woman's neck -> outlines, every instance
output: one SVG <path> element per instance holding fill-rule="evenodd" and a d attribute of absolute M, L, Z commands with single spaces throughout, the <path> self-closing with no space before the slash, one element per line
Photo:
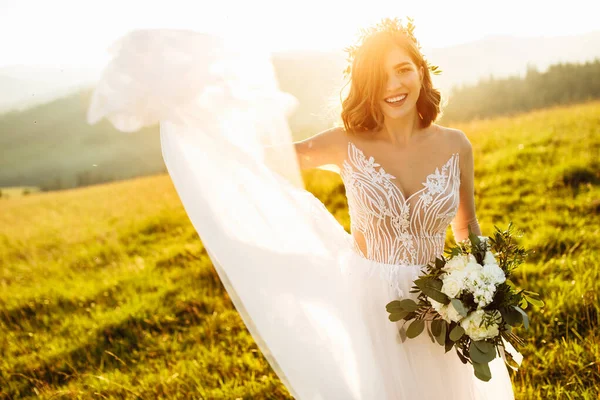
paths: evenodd
<path fill-rule="evenodd" d="M 415 107 L 414 111 L 410 113 L 406 117 L 392 120 L 388 118 L 385 118 L 382 130 L 377 135 L 378 139 L 386 141 L 395 146 L 402 148 L 408 147 L 413 141 L 415 137 L 423 132 L 423 128 L 421 126 L 421 120 Z"/>

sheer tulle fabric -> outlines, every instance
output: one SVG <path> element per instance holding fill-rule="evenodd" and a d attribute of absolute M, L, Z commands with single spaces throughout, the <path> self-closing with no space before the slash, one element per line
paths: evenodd
<path fill-rule="evenodd" d="M 508 371 L 500 357 L 491 362 L 493 379 L 485 384 L 477 380 L 470 365 L 464 365 L 453 352 L 446 353 L 425 334 L 402 343 L 399 339 L 398 324 L 388 321 L 385 304 L 397 298 L 400 290 L 406 297 L 422 266 L 378 263 L 357 254 L 351 237 L 318 199 L 303 188 L 286 116 L 295 106 L 295 99 L 279 90 L 269 56 L 246 43 L 206 34 L 172 30 L 142 30 L 127 34 L 111 48 L 114 58 L 106 68 L 93 96 L 88 115 L 90 124 L 107 117 L 120 131 L 131 131 L 159 122 L 163 157 L 178 194 L 224 285 L 253 337 L 278 376 L 297 399 L 513 399 Z M 385 274 L 391 267 L 394 275 Z"/>

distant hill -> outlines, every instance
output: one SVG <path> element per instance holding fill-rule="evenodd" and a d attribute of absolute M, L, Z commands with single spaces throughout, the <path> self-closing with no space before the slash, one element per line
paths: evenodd
<path fill-rule="evenodd" d="M 48 102 L 75 92 L 82 88 L 90 86 L 99 76 L 100 68 L 77 68 L 43 67 L 22 65 L 0 66 L 0 112 L 14 110 L 22 110 L 30 107 Z"/>
<path fill-rule="evenodd" d="M 550 65 L 562 62 L 582 62 L 592 60 L 600 56 L 600 30 L 590 33 L 572 36 L 550 37 L 529 37 L 491 36 L 480 40 L 446 48 L 424 50 L 429 60 L 443 70 L 442 74 L 434 77 L 435 84 L 451 95 L 452 87 L 467 84 L 475 84 L 483 78 L 500 78 L 514 75 L 525 76 L 528 66 L 534 67 L 541 71 L 546 70 Z"/>
<path fill-rule="evenodd" d="M 11 186 L 38 186 L 48 189 L 61 189 L 123 179 L 165 171 L 160 150 L 160 145 L 157 126 L 152 127 L 133 133 L 123 133 L 118 131 L 106 120 L 92 126 L 88 125 L 85 118 L 92 90 L 89 89 L 22 112 L 7 113 L 0 118 L 0 187 Z"/>
<path fill-rule="evenodd" d="M 84 121 L 92 88 L 88 88 L 53 101 L 24 110 L 0 115 L 0 187 L 13 186 L 38 186 L 48 189 L 60 189 L 163 172 L 165 168 L 161 156 L 158 130 L 156 126 L 135 133 L 125 134 L 117 131 L 106 120 L 91 127 Z M 547 63 L 571 57 L 600 57 L 600 31 L 592 34 L 553 39 L 487 38 L 477 42 L 440 50 L 425 51 L 430 61 L 442 68 L 444 74 L 433 77 L 437 86 L 445 89 L 446 96 L 452 92 L 451 83 L 474 81 L 476 77 L 485 78 L 489 72 L 496 75 L 526 73 L 527 65 L 545 68 Z M 309 136 L 329 127 L 339 114 L 339 93 L 343 84 L 341 72 L 345 64 L 345 55 L 341 53 L 307 52 L 276 53 L 273 60 L 281 89 L 295 95 L 300 101 L 299 109 L 290 117 L 290 125 L 297 140 Z M 34 82 L 35 69 L 24 71 L 18 78 L 16 69 L 12 71 L 11 81 L 3 80 L 0 68 L 0 83 L 12 88 L 5 92 L 0 89 L 0 99 L 8 92 L 30 87 L 28 83 Z M 547 52 L 539 50 L 547 45 Z"/>

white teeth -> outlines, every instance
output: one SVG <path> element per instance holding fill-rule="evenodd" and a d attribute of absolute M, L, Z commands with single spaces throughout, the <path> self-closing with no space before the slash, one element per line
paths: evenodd
<path fill-rule="evenodd" d="M 391 103 L 398 102 L 402 100 L 406 97 L 406 94 L 401 95 L 396 97 L 385 99 L 386 102 Z"/>

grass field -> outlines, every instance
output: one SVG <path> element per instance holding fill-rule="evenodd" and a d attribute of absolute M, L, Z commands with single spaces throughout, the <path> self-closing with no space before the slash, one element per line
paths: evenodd
<path fill-rule="evenodd" d="M 163 175 L 60 192 L 40 193 L 0 200 L 0 399 L 42 398 L 155 399 L 280 399 L 291 398 L 260 352 L 236 312 L 181 205 L 168 176 Z M 524 233 L 521 244 L 535 251 L 514 279 L 519 284 L 541 294 L 547 306 L 531 311 L 531 330 L 517 329 L 527 345 L 519 349 L 525 357 L 521 370 L 511 374 L 517 399 L 598 399 L 600 383 L 600 101 L 582 105 L 549 109 L 516 116 L 455 125 L 470 137 L 475 153 L 477 212 L 484 234 L 491 233 L 494 225 L 505 227 L 511 219 Z M 340 177 L 324 171 L 311 171 L 305 175 L 308 188 L 320 198 L 348 230 L 350 226 Z"/>

